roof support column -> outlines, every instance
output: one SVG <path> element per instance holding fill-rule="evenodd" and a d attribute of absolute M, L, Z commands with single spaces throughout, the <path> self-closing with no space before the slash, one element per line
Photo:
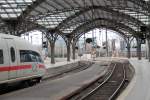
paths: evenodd
<path fill-rule="evenodd" d="M 148 27 L 147 34 L 146 35 L 148 47 L 148 57 L 150 63 L 150 27 L 149 25 Z M 148 24 L 150 25 L 150 15 L 148 18 Z M 149 11 L 150 13 L 150 9 L 149 7 Z"/>
<path fill-rule="evenodd" d="M 148 45 L 148 57 L 150 63 L 150 37 L 147 37 Z"/>
<path fill-rule="evenodd" d="M 50 44 L 51 48 L 51 63 L 54 64 L 55 64 L 55 42 L 51 42 Z"/>
<path fill-rule="evenodd" d="M 67 47 L 67 61 L 70 61 L 71 52 L 70 51 L 70 44 L 72 44 L 68 42 Z M 71 41 L 70 40 L 70 42 L 71 42 Z"/>
<path fill-rule="evenodd" d="M 77 38 L 76 40 L 74 36 L 72 43 L 72 59 L 75 60 L 76 58 L 75 59 L 76 48 Z"/>
<path fill-rule="evenodd" d="M 141 39 L 137 37 L 136 39 L 137 43 L 137 54 L 138 60 L 141 60 Z"/>
<path fill-rule="evenodd" d="M 67 61 L 70 61 L 71 51 L 70 49 L 72 38 L 70 35 L 67 35 L 63 36 L 63 37 L 67 47 Z"/>
<path fill-rule="evenodd" d="M 46 36 L 49 42 L 50 42 L 51 52 L 51 63 L 54 64 L 55 64 L 55 43 L 57 39 L 58 35 L 59 34 L 53 33 L 48 33 L 50 34 L 46 34 Z"/>
<path fill-rule="evenodd" d="M 145 59 L 148 59 L 148 39 L 146 39 L 146 45 L 145 43 L 146 47 L 145 54 Z"/>
<path fill-rule="evenodd" d="M 108 57 L 109 56 L 108 43 L 108 32 L 106 27 L 106 56 Z"/>
<path fill-rule="evenodd" d="M 130 58 L 131 58 L 131 50 L 130 52 L 131 44 L 130 37 L 127 37 L 126 41 L 127 47 L 127 57 Z"/>
<path fill-rule="evenodd" d="M 126 36 L 128 37 L 124 40 L 126 40 L 127 48 L 127 57 L 130 58 L 131 58 L 131 49 L 130 51 L 131 47 L 131 43 L 134 38 L 133 36 Z"/>
<path fill-rule="evenodd" d="M 131 47 L 130 43 L 127 43 L 127 57 L 130 58 L 131 58 L 131 53 L 130 49 Z"/>

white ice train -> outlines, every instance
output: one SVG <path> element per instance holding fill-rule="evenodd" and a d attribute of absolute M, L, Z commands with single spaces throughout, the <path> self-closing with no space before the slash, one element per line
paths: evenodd
<path fill-rule="evenodd" d="M 39 52 L 37 48 L 32 45 L 27 41 L 25 41 L 25 40 L 15 36 L 3 34 L 0 34 L 0 84 L 7 83 L 11 83 L 15 82 L 26 81 L 30 84 L 37 83 L 35 82 L 40 82 L 40 81 L 44 75 L 46 71 L 44 64 L 42 60 Z"/>

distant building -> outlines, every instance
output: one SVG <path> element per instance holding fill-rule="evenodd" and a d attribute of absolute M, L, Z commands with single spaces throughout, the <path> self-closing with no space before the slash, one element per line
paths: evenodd
<path fill-rule="evenodd" d="M 86 54 L 90 54 L 92 50 L 92 44 L 90 43 L 86 43 L 86 48 L 85 52 Z"/>
<path fill-rule="evenodd" d="M 120 40 L 120 50 L 123 51 L 126 49 L 126 44 L 124 40 Z"/>
<path fill-rule="evenodd" d="M 112 46 L 112 51 L 115 51 L 116 49 L 116 43 L 115 45 L 116 41 L 115 39 L 112 39 L 112 44 L 111 48 Z"/>

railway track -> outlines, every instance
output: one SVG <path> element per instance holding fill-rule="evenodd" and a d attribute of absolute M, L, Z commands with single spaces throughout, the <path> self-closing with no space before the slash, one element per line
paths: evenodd
<path fill-rule="evenodd" d="M 125 64 L 117 63 L 112 66 L 111 66 L 106 75 L 98 80 L 94 83 L 92 84 L 88 87 L 85 88 L 87 89 L 84 89 L 68 98 L 67 100 L 114 100 L 118 94 L 120 90 L 124 84 L 126 77 L 126 73 L 124 65 Z"/>

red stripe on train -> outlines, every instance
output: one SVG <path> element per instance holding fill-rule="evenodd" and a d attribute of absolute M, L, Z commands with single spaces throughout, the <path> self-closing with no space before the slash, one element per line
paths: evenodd
<path fill-rule="evenodd" d="M 45 65 L 43 64 L 38 64 L 39 68 L 45 68 Z"/>
<path fill-rule="evenodd" d="M 12 71 L 17 70 L 30 69 L 32 68 L 32 65 L 21 65 L 17 66 L 0 66 L 0 71 Z"/>

